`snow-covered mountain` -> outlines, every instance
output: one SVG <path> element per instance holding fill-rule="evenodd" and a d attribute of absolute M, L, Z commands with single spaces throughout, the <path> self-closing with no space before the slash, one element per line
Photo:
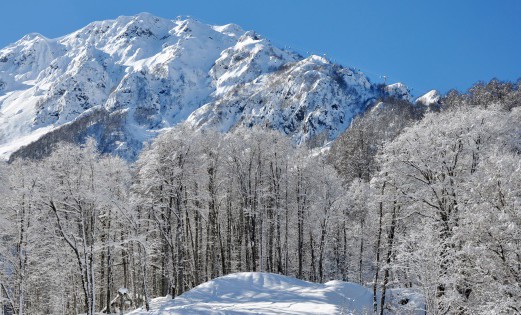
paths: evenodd
<path fill-rule="evenodd" d="M 187 292 L 173 299 L 169 297 L 153 299 L 150 312 L 142 309 L 129 313 L 133 315 L 139 315 L 152 314 L 157 315 L 234 314 L 238 315 L 243 314 L 316 314 L 371 314 L 373 309 L 373 298 L 372 291 L 358 284 L 339 281 L 331 281 L 324 284 L 308 282 L 289 277 L 266 273 L 244 272 L 229 275 L 206 282 Z M 387 294 L 389 300 L 387 314 L 424 314 L 424 302 L 420 294 L 408 289 L 390 289 Z"/>
<path fill-rule="evenodd" d="M 71 34 L 55 39 L 50 39 L 38 34 L 30 34 L 0 51 L 0 157 L 7 158 L 16 151 L 20 157 L 44 152 L 57 140 L 82 141 L 89 135 L 96 138 L 103 152 L 113 152 L 133 160 L 145 141 L 154 137 L 158 132 L 179 123 L 184 123 L 196 128 L 214 128 L 221 131 L 227 131 L 241 125 L 261 125 L 271 127 L 287 134 L 298 144 L 320 136 L 324 141 L 333 139 L 345 130 L 353 116 L 363 111 L 377 99 L 387 95 L 410 99 L 409 91 L 402 83 L 385 86 L 373 84 L 361 72 L 346 68 L 315 55 L 304 57 L 294 52 L 278 48 L 265 38 L 252 31 L 247 32 L 233 24 L 218 26 L 208 25 L 193 19 L 168 20 L 143 13 L 135 16 L 123 16 L 113 20 L 94 22 Z"/>

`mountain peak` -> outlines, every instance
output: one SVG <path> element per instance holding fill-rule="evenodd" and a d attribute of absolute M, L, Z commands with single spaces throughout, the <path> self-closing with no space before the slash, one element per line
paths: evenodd
<path fill-rule="evenodd" d="M 152 19 L 157 21 L 162 20 L 167 20 L 163 18 L 161 18 L 152 14 L 148 12 L 141 12 L 137 14 L 132 17 L 136 19 L 141 19 L 150 20 Z"/>
<path fill-rule="evenodd" d="M 185 17 L 174 20 L 160 18 L 146 12 L 131 16 L 120 16 L 113 20 L 94 22 L 77 31 L 52 41 L 38 34 L 29 34 L 20 42 L 0 50 L 0 150 L 5 157 L 19 149 L 21 144 L 28 144 L 52 132 L 54 140 L 72 137 L 70 141 L 80 141 L 88 136 L 96 137 L 102 152 L 116 153 L 133 160 L 145 141 L 155 136 L 159 131 L 179 123 L 184 123 L 197 128 L 209 128 L 226 131 L 242 126 L 268 126 L 288 135 L 297 143 L 303 143 L 319 136 L 331 141 L 346 128 L 353 117 L 364 110 L 379 97 L 378 90 L 363 74 L 335 64 L 323 57 L 313 55 L 305 58 L 294 52 L 279 48 L 254 31 L 244 31 L 239 25 L 229 24 L 220 26 L 208 25 L 190 17 Z M 391 85 L 387 87 L 388 94 L 408 98 L 407 89 L 404 85 Z"/>
<path fill-rule="evenodd" d="M 307 62 L 317 64 L 331 64 L 331 62 L 326 58 L 322 56 L 312 54 L 303 60 L 303 62 Z"/>
<path fill-rule="evenodd" d="M 40 33 L 32 32 L 34 33 L 30 33 L 22 37 L 18 42 L 24 42 L 36 40 L 37 41 L 43 40 L 45 41 L 50 40 L 47 38 Z"/>
<path fill-rule="evenodd" d="M 220 26 L 212 26 L 214 30 L 218 31 L 219 32 L 233 37 L 238 38 L 244 34 L 245 32 L 239 25 L 235 24 L 231 23 L 233 24 L 228 24 Z"/>
<path fill-rule="evenodd" d="M 417 98 L 415 101 L 416 104 L 421 104 L 427 106 L 440 103 L 441 97 L 440 93 L 436 90 L 432 90 Z"/>
<path fill-rule="evenodd" d="M 135 22 L 147 24 L 163 23 L 168 22 L 172 22 L 171 20 L 156 16 L 148 12 L 142 12 L 135 15 L 125 16 L 126 15 L 119 16 L 114 20 L 105 20 L 108 21 L 114 21 L 112 22 L 123 24 L 127 24 L 131 22 Z M 106 21 L 101 21 L 102 23 Z"/>
<path fill-rule="evenodd" d="M 408 101 L 412 100 L 412 96 L 408 87 L 404 84 L 400 82 L 399 82 L 385 86 L 385 90 L 392 96 L 400 99 L 404 99 Z"/>

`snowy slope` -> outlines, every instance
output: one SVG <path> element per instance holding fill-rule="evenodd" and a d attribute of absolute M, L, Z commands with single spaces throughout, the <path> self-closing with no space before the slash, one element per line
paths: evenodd
<path fill-rule="evenodd" d="M 370 290 L 357 284 L 338 281 L 333 281 L 323 284 L 313 283 L 275 274 L 246 272 L 228 275 L 202 284 L 178 297 L 173 300 L 169 297 L 154 299 L 151 304 L 151 311 L 139 310 L 129 313 L 133 315 L 159 315 L 236 314 L 316 314 L 367 314 L 372 313 L 372 294 Z M 389 313 L 424 314 L 420 310 L 421 298 L 413 292 L 403 290 L 390 292 L 393 305 L 401 307 Z M 403 303 L 404 299 L 408 299 L 408 303 L 400 306 L 399 299 Z"/>
<path fill-rule="evenodd" d="M 0 157 L 6 158 L 21 147 L 35 141 L 50 132 L 75 132 L 77 136 L 96 136 L 101 128 L 115 130 L 112 135 L 104 135 L 107 146 L 99 148 L 104 152 L 114 152 L 130 159 L 134 158 L 143 142 L 153 137 L 161 130 L 179 123 L 186 123 L 196 128 L 212 128 L 227 131 L 241 125 L 264 125 L 285 132 L 297 143 L 303 143 L 319 135 L 328 140 L 333 139 L 347 127 L 352 117 L 365 109 L 378 98 L 387 95 L 403 98 L 411 98 L 407 89 L 402 83 L 383 87 L 373 84 L 362 73 L 338 65 L 318 56 L 303 57 L 294 52 L 283 50 L 253 31 L 246 32 L 236 25 L 211 26 L 192 19 L 167 20 L 143 13 L 135 16 L 123 16 L 113 20 L 94 22 L 75 32 L 56 39 L 50 39 L 38 34 L 31 34 L 0 50 Z M 104 110 L 107 115 L 123 116 L 119 126 L 101 126 L 95 130 L 75 130 L 69 126 L 81 117 Z M 52 138 L 67 138 L 62 135 Z"/>

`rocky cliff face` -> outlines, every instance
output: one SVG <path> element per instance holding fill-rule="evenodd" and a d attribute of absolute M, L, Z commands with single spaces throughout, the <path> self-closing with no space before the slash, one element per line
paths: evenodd
<path fill-rule="evenodd" d="M 402 85 L 379 86 L 371 83 L 362 73 L 333 63 L 319 56 L 304 57 L 294 52 L 280 49 L 261 36 L 251 31 L 246 32 L 236 25 L 212 26 L 190 19 L 167 20 L 144 13 L 139 15 L 92 23 L 75 32 L 57 39 L 50 39 L 38 34 L 30 34 L 0 51 L 0 157 L 7 158 L 24 146 L 28 146 L 20 156 L 30 155 L 31 147 L 43 150 L 57 139 L 81 142 L 90 135 L 98 140 L 101 151 L 115 153 L 132 160 L 140 150 L 143 142 L 154 137 L 158 132 L 181 122 L 196 128 L 212 128 L 226 132 L 238 126 L 263 125 L 283 132 L 299 144 L 319 138 L 325 141 L 333 139 L 346 129 L 353 116 L 363 111 L 377 99 L 387 95 L 402 98 L 410 98 L 407 88 Z"/>

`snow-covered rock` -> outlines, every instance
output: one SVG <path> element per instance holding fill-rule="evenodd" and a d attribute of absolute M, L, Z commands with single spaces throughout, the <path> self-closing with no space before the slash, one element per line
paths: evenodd
<path fill-rule="evenodd" d="M 373 296 L 371 290 L 357 284 L 339 281 L 331 281 L 324 284 L 308 282 L 289 277 L 266 273 L 245 272 L 224 276 L 202 284 L 191 290 L 173 299 L 169 297 L 159 298 L 152 300 L 150 312 L 140 309 L 130 313 L 132 315 L 167 315 L 228 314 L 311 314 L 315 315 L 324 314 L 368 314 L 373 312 Z M 421 296 L 413 291 L 403 289 L 388 291 L 390 311 L 385 314 L 423 314 L 422 308 L 423 304 Z"/>
<path fill-rule="evenodd" d="M 411 101 L 412 98 L 411 93 L 407 86 L 402 83 L 393 83 L 395 84 L 386 85 L 384 89 L 391 95 L 395 96 L 397 98 L 406 100 Z"/>
<path fill-rule="evenodd" d="M 122 295 L 127 294 L 128 294 L 128 289 L 126 288 L 122 288 L 124 287 L 118 289 L 118 293 Z"/>
<path fill-rule="evenodd" d="M 390 95 L 399 98 L 411 98 L 408 89 L 402 84 L 395 84 L 384 87 L 371 83 L 362 73 L 332 63 L 325 58 L 314 56 L 303 57 L 294 52 L 278 48 L 265 38 L 252 31 L 246 32 L 236 25 L 211 26 L 190 18 L 173 20 L 159 18 L 145 12 L 134 16 L 123 16 L 113 20 L 94 22 L 75 32 L 56 39 L 50 39 L 38 34 L 31 34 L 0 50 L 0 157 L 7 158 L 22 146 L 32 143 L 48 133 L 73 132 L 74 136 L 53 136 L 46 139 L 71 138 L 82 142 L 86 136 L 103 137 L 105 144 L 99 148 L 104 152 L 112 152 L 133 160 L 141 148 L 142 142 L 152 138 L 160 131 L 179 123 L 185 123 L 196 128 L 214 128 L 225 132 L 238 126 L 264 125 L 286 133 L 297 143 L 303 143 L 319 135 L 330 141 L 347 128 L 351 119 L 379 98 Z M 76 121 L 85 121 L 85 115 L 99 115 L 100 111 L 122 118 L 106 120 L 115 125 L 94 128 Z M 100 130 L 111 130 L 115 134 L 101 135 Z"/>
<path fill-rule="evenodd" d="M 415 100 L 415 104 L 421 104 L 427 106 L 440 104 L 441 98 L 441 97 L 440 93 L 436 90 L 432 90 L 419 97 Z"/>

